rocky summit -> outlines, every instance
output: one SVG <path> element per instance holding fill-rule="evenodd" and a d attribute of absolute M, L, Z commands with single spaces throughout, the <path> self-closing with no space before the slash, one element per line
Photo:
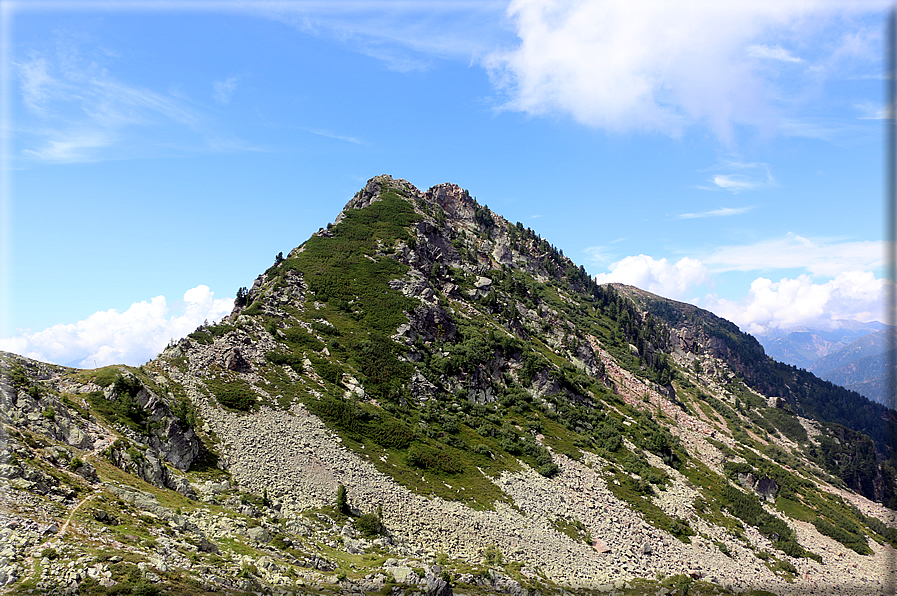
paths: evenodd
<path fill-rule="evenodd" d="M 0 472 L 0 586 L 8 594 L 377 594 L 395 596 L 602 594 L 892 594 L 897 536 L 894 412 L 805 372 L 770 360 L 755 339 L 706 311 L 626 286 L 601 285 L 534 230 L 506 220 L 451 183 L 421 191 L 405 181 L 379 175 L 355 195 L 336 219 L 238 291 L 233 312 L 217 324 L 202 326 L 143 366 L 76 370 L 2 353 Z"/>

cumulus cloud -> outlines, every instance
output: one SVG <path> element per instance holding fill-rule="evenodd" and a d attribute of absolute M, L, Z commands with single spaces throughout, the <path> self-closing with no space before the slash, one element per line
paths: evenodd
<path fill-rule="evenodd" d="M 867 271 L 848 271 L 838 275 L 832 280 L 822 283 L 815 283 L 807 274 L 794 278 L 782 278 L 777 283 L 763 277 L 757 278 L 751 285 L 748 295 L 740 301 L 731 301 L 708 295 L 701 305 L 722 317 L 734 322 L 744 331 L 754 334 L 761 334 L 776 329 L 786 329 L 799 326 L 826 329 L 837 329 L 841 320 L 866 321 L 885 320 L 883 309 L 887 281 Z"/>
<path fill-rule="evenodd" d="M 233 307 L 233 298 L 216 299 L 213 292 L 204 284 L 186 291 L 176 313 L 172 314 L 165 297 L 160 295 L 148 301 L 137 302 L 121 313 L 114 309 L 96 312 L 85 319 L 71 324 L 58 324 L 38 332 L 24 331 L 13 337 L 0 339 L 0 349 L 40 360 L 86 368 L 116 364 L 139 365 L 158 355 L 171 340 L 184 337 L 205 321 L 214 322 L 229 314 Z"/>
<path fill-rule="evenodd" d="M 776 97 L 777 74 L 773 62 L 796 64 L 802 60 L 780 46 L 759 42 L 788 37 L 805 46 L 822 34 L 826 20 L 850 11 L 863 14 L 881 10 L 882 4 L 874 2 L 841 3 L 824 0 L 783 0 L 779 2 L 722 2 L 706 0 L 685 3 L 651 0 L 635 3 L 624 0 L 513 0 L 506 11 L 519 38 L 518 47 L 493 53 L 484 61 L 495 81 L 510 97 L 505 107 L 533 114 L 564 113 L 584 124 L 616 131 L 649 130 L 678 136 L 692 122 L 706 122 L 718 137 L 729 142 L 736 124 L 768 126 L 773 114 L 771 103 Z"/>
<path fill-rule="evenodd" d="M 596 283 L 621 283 L 634 286 L 665 297 L 680 299 L 684 299 L 693 287 L 703 283 L 708 279 L 707 268 L 698 260 L 686 257 L 673 264 L 664 258 L 657 260 L 649 256 L 641 254 L 637 256 L 628 256 L 612 265 L 610 272 L 596 275 Z"/>

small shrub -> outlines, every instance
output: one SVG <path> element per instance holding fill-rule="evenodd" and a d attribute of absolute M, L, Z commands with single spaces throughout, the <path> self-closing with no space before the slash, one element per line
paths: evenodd
<path fill-rule="evenodd" d="M 53 408 L 49 407 L 42 411 L 42 417 L 48 420 L 54 420 L 55 418 L 55 412 Z"/>
<path fill-rule="evenodd" d="M 142 580 L 135 585 L 135 586 L 131 588 L 130 594 L 133 596 L 159 596 L 161 592 L 159 588 Z"/>
<path fill-rule="evenodd" d="M 218 402 L 225 407 L 241 411 L 247 411 L 251 409 L 255 402 L 255 398 L 249 383 L 242 379 L 238 378 L 232 378 L 227 380 L 217 379 L 205 379 L 204 383 L 214 395 Z"/>
<path fill-rule="evenodd" d="M 382 527 L 380 519 L 376 513 L 371 512 L 362 515 L 355 520 L 355 526 L 364 536 L 369 538 L 377 535 L 381 533 Z"/>
<path fill-rule="evenodd" d="M 341 513 L 347 513 L 348 511 L 347 490 L 344 484 L 339 484 L 337 490 L 335 504 L 337 510 Z"/>
<path fill-rule="evenodd" d="M 560 470 L 557 464 L 553 463 L 548 463 L 541 466 L 538 471 L 541 475 L 547 478 L 551 478 L 559 473 Z"/>
<path fill-rule="evenodd" d="M 792 563 L 786 560 L 778 560 L 775 565 L 775 570 L 786 572 L 792 574 L 797 574 L 797 570 Z"/>
<path fill-rule="evenodd" d="M 41 558 L 47 558 L 53 560 L 57 559 L 59 555 L 55 548 L 46 548 L 41 551 Z"/>
<path fill-rule="evenodd" d="M 339 384 L 343 374 L 343 369 L 339 365 L 327 360 L 316 360 L 313 362 L 316 371 L 321 378 L 333 384 Z"/>
<path fill-rule="evenodd" d="M 483 550 L 483 563 L 486 565 L 501 565 L 503 561 L 503 556 L 500 550 L 494 545 L 490 545 Z"/>
<path fill-rule="evenodd" d="M 473 447 L 473 452 L 484 456 L 491 457 L 492 455 L 491 451 L 484 444 L 478 444 Z"/>
<path fill-rule="evenodd" d="M 298 375 L 303 373 L 303 357 L 294 353 L 286 354 L 279 352 L 268 352 L 265 356 L 268 361 L 276 365 L 288 366 L 294 370 Z"/>
<path fill-rule="evenodd" d="M 694 532 L 686 520 L 675 518 L 669 527 L 669 532 L 678 539 L 685 542 L 688 536 L 694 535 Z"/>
<path fill-rule="evenodd" d="M 407 460 L 410 465 L 423 469 L 448 474 L 453 474 L 463 472 L 463 466 L 457 460 L 447 453 L 430 447 L 426 445 L 414 444 L 409 448 L 408 453 Z"/>

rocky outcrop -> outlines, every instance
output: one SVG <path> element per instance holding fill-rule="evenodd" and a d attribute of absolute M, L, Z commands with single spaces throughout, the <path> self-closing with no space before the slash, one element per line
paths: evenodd
<path fill-rule="evenodd" d="M 775 503 L 775 497 L 779 488 L 775 480 L 768 477 L 759 478 L 752 473 L 738 473 L 737 477 L 740 484 L 745 488 L 755 492 L 769 503 Z"/>
<path fill-rule="evenodd" d="M 196 494 L 188 480 L 182 476 L 174 473 L 163 463 L 155 449 L 145 447 L 141 448 L 135 445 L 119 442 L 107 448 L 105 455 L 113 464 L 125 471 L 132 474 L 153 485 L 163 488 L 169 488 L 178 492 L 189 498 L 195 498 Z"/>

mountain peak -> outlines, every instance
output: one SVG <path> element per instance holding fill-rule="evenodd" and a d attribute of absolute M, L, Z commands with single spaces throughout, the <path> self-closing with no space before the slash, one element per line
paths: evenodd
<path fill-rule="evenodd" d="M 66 541 L 59 551 L 41 551 L 45 541 L 36 530 L 27 552 L 37 562 L 28 583 L 52 593 L 86 560 L 97 561 L 89 576 L 107 582 L 150 581 L 173 593 L 176 582 L 230 592 L 310 591 L 451 596 L 453 583 L 466 593 L 557 594 L 634 588 L 636 593 L 729 593 L 755 589 L 790 592 L 797 570 L 804 581 L 869 584 L 897 540 L 882 502 L 897 502 L 888 431 L 894 413 L 766 357 L 756 340 L 711 313 L 627 286 L 599 285 L 545 238 L 482 207 L 462 187 L 446 183 L 421 191 L 406 181 L 383 175 L 370 179 L 334 220 L 257 277 L 249 292 L 240 292 L 233 313 L 219 324 L 202 326 L 143 367 L 73 371 L 3 354 L 0 415 L 11 431 L 2 455 L 11 490 L 27 492 L 28 503 L 48 502 L 35 519 L 76 524 L 85 544 Z M 24 568 L 26 551 L 11 549 L 17 558 L 2 573 Z"/>
<path fill-rule="evenodd" d="M 474 220 L 477 212 L 481 207 L 470 195 L 468 191 L 453 183 L 441 183 L 423 192 L 406 180 L 394 178 L 385 174 L 371 178 L 361 190 L 357 192 L 344 208 L 334 223 L 339 223 L 348 209 L 362 209 L 381 198 L 382 194 L 392 192 L 410 201 L 419 213 L 432 215 L 431 210 L 441 209 L 444 217 L 453 222 L 470 222 Z M 490 211 L 493 218 L 498 216 Z"/>

